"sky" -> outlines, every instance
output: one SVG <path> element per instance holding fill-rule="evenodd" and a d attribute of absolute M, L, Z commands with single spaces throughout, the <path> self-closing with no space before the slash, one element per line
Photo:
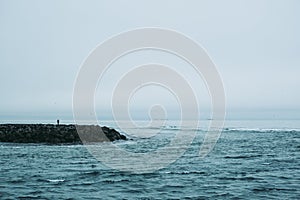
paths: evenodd
<path fill-rule="evenodd" d="M 238 0 L 218 1 L 214 0 L 204 1 L 161 1 L 157 0 L 145 1 L 134 0 L 130 1 L 87 1 L 69 0 L 65 1 L 51 0 L 40 1 L 36 0 L 19 1 L 13 0 L 0 0 L 0 118 L 4 119 L 25 118 L 66 118 L 72 116 L 72 101 L 74 85 L 78 73 L 82 64 L 92 50 L 98 45 L 114 35 L 128 30 L 145 27 L 155 27 L 171 29 L 187 35 L 203 47 L 215 64 L 223 81 L 226 96 L 227 118 L 277 118 L 300 119 L 300 95 L 299 91 L 300 81 L 299 77 L 300 73 L 300 22 L 300 2 L 296 0 L 252 0 L 244 1 Z M 193 87 L 202 110 L 209 111 L 210 103 L 209 95 L 201 78 L 196 76 L 187 68 L 191 67 L 174 56 L 162 52 L 146 51 L 133 53 L 113 64 L 100 82 L 95 94 L 96 108 L 101 114 L 99 118 L 110 118 L 110 100 L 112 89 L 121 76 L 133 66 L 137 64 L 153 62 L 160 62 L 167 63 L 184 76 Z M 150 86 L 141 91 L 136 93 L 130 101 L 129 107 L 133 117 L 146 117 L 149 107 L 156 104 L 164 104 L 170 111 L 169 117 L 176 116 L 176 99 L 166 91 L 158 87 Z"/>

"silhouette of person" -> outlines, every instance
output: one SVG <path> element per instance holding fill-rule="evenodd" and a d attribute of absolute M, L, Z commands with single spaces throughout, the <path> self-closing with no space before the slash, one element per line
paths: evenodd
<path fill-rule="evenodd" d="M 57 125 L 59 125 L 59 119 L 57 119 Z"/>

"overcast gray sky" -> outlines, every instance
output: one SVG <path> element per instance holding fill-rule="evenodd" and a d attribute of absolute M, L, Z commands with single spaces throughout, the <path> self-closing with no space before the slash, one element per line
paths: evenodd
<path fill-rule="evenodd" d="M 224 82 L 224 86 L 226 91 L 228 116 L 236 116 L 248 112 L 255 112 L 259 117 L 259 110 L 269 112 L 268 117 L 285 115 L 290 118 L 299 117 L 300 107 L 300 95 L 299 91 L 300 81 L 300 60 L 299 56 L 300 48 L 300 2 L 296 0 L 252 0 L 244 1 L 238 0 L 218 1 L 214 0 L 204 1 L 161 1 L 157 0 L 145 1 L 117 1 L 113 0 L 105 1 L 83 1 L 71 0 L 67 1 L 39 0 L 18 1 L 14 0 L 0 0 L 0 116 L 3 118 L 23 115 L 66 116 L 72 113 L 72 95 L 74 83 L 81 64 L 92 49 L 111 36 L 127 30 L 143 27 L 158 27 L 176 30 L 192 38 L 204 47 L 216 65 Z M 145 52 L 143 57 L 137 53 L 136 57 L 130 55 L 115 65 L 106 79 L 109 86 L 109 78 L 117 80 L 121 72 L 120 65 L 130 65 L 137 60 L 141 63 L 164 59 L 166 63 L 171 63 L 179 65 L 180 61 L 176 62 L 176 58 L 170 58 L 151 52 Z M 155 95 L 163 95 L 159 88 L 155 93 L 148 92 L 154 89 L 149 88 L 147 94 L 154 97 L 147 102 L 143 100 L 144 95 L 136 95 L 133 102 L 139 110 L 151 103 L 155 103 Z M 109 89 L 99 87 L 98 96 L 99 109 L 109 109 L 109 104 L 101 99 Z M 207 102 L 203 100 L 204 108 Z"/>

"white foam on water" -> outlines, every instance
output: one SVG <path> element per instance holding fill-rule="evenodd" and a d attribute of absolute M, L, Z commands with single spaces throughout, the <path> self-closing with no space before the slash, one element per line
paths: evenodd
<path fill-rule="evenodd" d="M 60 182 L 64 182 L 66 180 L 62 179 L 47 179 L 47 181 L 52 182 L 56 182 L 54 183 Z"/>

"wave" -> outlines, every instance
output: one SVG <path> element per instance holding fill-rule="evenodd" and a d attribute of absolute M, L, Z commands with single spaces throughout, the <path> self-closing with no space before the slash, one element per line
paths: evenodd
<path fill-rule="evenodd" d="M 256 133 L 263 132 L 261 133 L 265 132 L 270 133 L 275 132 L 273 133 L 282 132 L 289 132 L 294 133 L 292 132 L 299 133 L 300 131 L 300 129 L 286 128 L 225 128 L 224 127 L 223 132 L 252 132 Z"/>
<path fill-rule="evenodd" d="M 59 182 L 63 182 L 66 180 L 64 179 L 47 179 L 48 182 L 58 183 Z"/>
<path fill-rule="evenodd" d="M 297 191 L 296 189 L 288 188 L 271 187 L 270 187 L 262 187 L 258 188 L 253 188 L 252 191 L 257 192 L 263 192 L 278 191 L 292 191 L 290 192 L 294 191 L 293 192 Z"/>
<path fill-rule="evenodd" d="M 207 173 L 203 171 L 189 171 L 175 172 L 168 171 L 163 173 L 168 174 L 176 174 L 181 175 L 196 174 L 202 174 L 202 175 Z"/>
<path fill-rule="evenodd" d="M 130 182 L 130 179 L 122 179 L 118 180 L 109 179 L 105 180 L 100 181 L 107 184 L 119 183 L 122 182 Z"/>
<path fill-rule="evenodd" d="M 248 176 L 244 177 L 218 177 L 219 180 L 223 180 L 236 181 L 250 181 L 259 180 L 263 180 L 262 178 L 251 176 Z"/>
<path fill-rule="evenodd" d="M 262 157 L 263 156 L 259 154 L 256 154 L 252 155 L 238 155 L 226 156 L 223 158 L 228 159 L 245 159 L 258 157 Z"/>

